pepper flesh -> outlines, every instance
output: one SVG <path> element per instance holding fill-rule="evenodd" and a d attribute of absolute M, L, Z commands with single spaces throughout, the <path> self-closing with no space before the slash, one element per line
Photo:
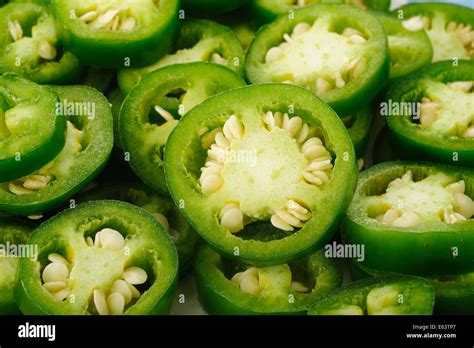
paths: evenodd
<path fill-rule="evenodd" d="M 162 193 L 167 193 L 167 189 L 163 169 L 163 150 L 169 136 L 179 122 L 181 117 L 198 104 L 208 97 L 225 90 L 245 86 L 244 81 L 236 74 L 227 68 L 214 64 L 195 62 L 197 63 L 179 64 L 165 67 L 147 75 L 125 100 L 120 112 L 119 129 L 120 136 L 124 151 L 130 154 L 130 165 L 136 174 L 150 187 Z"/>
<path fill-rule="evenodd" d="M 376 277 L 354 282 L 327 295 L 317 301 L 307 314 L 312 315 L 425 315 L 432 315 L 435 298 L 434 291 L 431 285 L 426 281 L 421 278 L 404 276 L 389 276 L 387 277 Z"/>
<path fill-rule="evenodd" d="M 184 276 L 191 267 L 195 252 L 195 247 L 198 240 L 198 234 L 191 228 L 178 209 L 173 203 L 169 197 L 158 195 L 145 186 L 140 184 L 120 182 L 122 183 L 104 185 L 87 191 L 79 196 L 78 202 L 83 202 L 107 199 L 114 199 L 130 203 L 138 206 L 148 211 L 155 216 L 157 220 L 161 223 L 170 235 L 176 246 L 179 260 L 180 276 Z"/>
<path fill-rule="evenodd" d="M 7 73 L 0 76 L 0 84 L 1 88 L 0 97 L 0 183 L 16 179 L 28 174 L 44 165 L 55 157 L 61 150 L 65 142 L 65 129 L 66 123 L 65 119 L 56 113 L 56 106 L 59 100 L 57 94 L 49 87 L 41 86 L 12 74 Z"/>
<path fill-rule="evenodd" d="M 64 49 L 61 31 L 57 22 L 47 7 L 28 3 L 10 3 L 0 9 L 0 24 L 3 34 L 0 45 L 2 52 L 0 56 L 0 72 L 13 72 L 32 81 L 43 84 L 68 84 L 76 82 L 83 70 L 82 64 L 72 53 Z"/>
<path fill-rule="evenodd" d="M 17 280 L 20 257 L 33 257 L 36 255 L 18 255 L 20 254 L 9 255 L 10 249 L 6 245 L 16 246 L 16 251 L 20 250 L 20 246 L 26 242 L 28 235 L 33 229 L 33 225 L 17 220 L 2 218 L 0 221 L 0 242 L 5 249 L 2 250 L 2 254 L 0 258 L 0 314 L 18 314 L 20 313 L 14 299 L 13 290 Z"/>
<path fill-rule="evenodd" d="M 357 174 L 353 146 L 342 122 L 330 109 L 312 94 L 300 88 L 279 84 L 268 84 L 231 90 L 209 99 L 192 110 L 177 126 L 168 141 L 165 156 L 165 171 L 170 192 L 176 202 L 186 196 L 184 214 L 199 234 L 217 250 L 227 257 L 255 265 L 274 265 L 307 255 L 327 241 L 334 230 L 344 206 L 348 203 Z M 212 130 L 222 127 L 227 121 L 235 122 L 228 130 L 242 128 L 244 136 L 240 139 L 235 138 L 232 150 L 247 154 L 249 150 L 257 152 L 256 162 L 233 159 L 229 157 L 222 170 L 223 186 L 213 193 L 203 192 L 201 169 L 206 161 L 206 148 L 202 149 L 202 127 Z M 287 105 L 291 105 L 292 116 L 284 115 L 287 125 L 300 121 L 315 129 L 324 141 L 327 151 L 316 139 L 310 148 L 323 156 L 332 153 L 331 178 L 320 187 L 306 182 L 303 172 L 309 162 L 288 130 L 279 127 L 270 128 L 270 110 L 279 112 L 281 116 L 288 111 Z M 283 231 L 276 218 L 262 231 L 258 226 L 259 222 L 267 223 L 273 213 L 295 227 L 296 233 Z M 247 225 L 243 230 L 233 231 L 227 227 L 227 221 L 237 223 L 239 215 L 243 224 Z M 299 217 L 300 222 L 296 223 L 288 214 Z M 226 105 L 227 114 L 222 114 L 222 105 Z M 318 218 L 308 218 L 310 211 Z M 276 123 L 278 112 L 272 115 Z M 251 240 L 262 234 L 261 240 Z M 325 214 L 320 213 L 323 202 Z M 209 168 L 209 175 L 215 169 Z M 259 195 L 253 193 L 258 189 Z"/>
<path fill-rule="evenodd" d="M 432 64 L 397 83 L 388 91 L 384 105 L 387 109 L 387 121 L 391 143 L 398 156 L 403 159 L 427 160 L 470 167 L 474 166 L 474 144 L 469 137 L 471 126 L 474 131 L 472 112 L 474 108 L 474 95 L 467 84 L 467 90 L 459 89 L 457 85 L 459 81 L 474 81 L 474 61 L 459 61 L 458 66 L 453 66 L 451 62 L 445 61 Z M 390 105 L 401 107 L 391 109 Z"/>
<path fill-rule="evenodd" d="M 365 260 L 360 264 L 374 270 L 426 276 L 431 275 L 458 274 L 470 272 L 474 268 L 472 252 L 474 241 L 470 232 L 474 223 L 474 219 L 455 223 L 447 223 L 442 220 L 444 214 L 436 215 L 437 209 L 418 207 L 427 217 L 420 217 L 421 222 L 412 226 L 397 226 L 379 221 L 374 218 L 384 211 L 390 206 L 383 203 L 372 205 L 369 196 L 378 195 L 385 191 L 389 183 L 410 171 L 413 176 L 413 181 L 418 182 L 432 175 L 442 178 L 441 185 L 447 188 L 452 184 L 460 190 L 462 185 L 456 183 L 464 181 L 466 190 L 464 194 L 473 197 L 472 186 L 474 174 L 470 169 L 436 164 L 404 162 L 387 162 L 375 166 L 362 172 L 354 198 L 346 214 L 346 218 L 343 223 L 343 238 L 346 244 L 365 244 Z M 392 209 L 405 208 L 409 206 L 405 199 L 413 199 L 413 194 L 409 193 L 397 201 Z M 421 196 L 431 197 L 430 190 L 421 192 Z M 436 208 L 437 200 L 433 198 L 432 207 Z M 387 239 L 392 242 L 386 244 Z"/>
<path fill-rule="evenodd" d="M 195 273 L 200 301 L 209 314 L 231 315 L 280 314 L 304 314 L 307 306 L 324 294 L 329 292 L 340 286 L 342 281 L 342 271 L 336 262 L 325 257 L 321 250 L 311 255 L 306 259 L 294 263 L 260 268 L 250 267 L 237 263 L 228 262 L 222 258 L 207 245 L 201 245 L 198 250 L 195 263 Z M 241 275 L 253 271 L 259 282 L 252 288 L 244 284 L 249 278 Z M 248 293 L 253 289 L 254 293 Z"/>
<path fill-rule="evenodd" d="M 170 238 L 152 215 L 140 208 L 126 203 L 115 201 L 97 201 L 82 204 L 73 209 L 65 211 L 35 229 L 28 242 L 38 245 L 38 263 L 28 259 L 21 260 L 19 281 L 15 289 L 15 298 L 19 307 L 24 314 L 84 315 L 97 313 L 94 308 L 98 303 L 96 290 L 106 292 L 122 277 L 129 282 L 136 284 L 141 296 L 126 306 L 123 314 L 150 314 L 167 313 L 170 308 L 177 280 L 177 270 L 178 264 L 176 250 Z M 64 298 L 56 299 L 41 286 L 41 277 L 44 282 L 49 281 L 45 274 L 53 252 L 68 262 L 68 269 L 64 270 L 69 273 L 68 283 L 70 287 L 70 293 Z M 96 236 L 97 232 L 106 228 L 111 228 L 118 231 L 126 239 L 121 249 L 112 249 L 88 244 L 87 239 Z M 132 273 L 136 266 L 146 271 L 147 281 L 142 285 L 140 272 Z M 130 270 L 129 274 L 124 274 L 124 270 Z M 58 273 L 49 272 L 52 277 Z M 99 314 L 102 314 L 99 306 Z"/>
<path fill-rule="evenodd" d="M 382 88 L 389 71 L 389 60 L 387 38 L 382 25 L 375 17 L 361 10 L 349 6 L 341 5 L 320 4 L 294 11 L 294 17 L 283 16 L 261 29 L 247 52 L 245 67 L 246 76 L 251 83 L 280 82 L 292 84 L 309 89 L 318 95 L 340 115 L 346 115 L 365 106 L 368 100 Z"/>
<path fill-rule="evenodd" d="M 0 184 L 0 210 L 13 214 L 26 215 L 42 214 L 62 204 L 87 185 L 101 170 L 105 165 L 112 149 L 113 141 L 113 128 L 110 107 L 105 97 L 94 89 L 83 86 L 74 86 L 72 87 L 54 87 L 54 91 L 59 95 L 61 102 L 61 114 L 66 115 L 60 118 L 67 119 L 66 144 L 57 156 L 38 170 L 18 180 Z M 17 191 L 26 185 L 31 188 L 26 191 Z"/>
<path fill-rule="evenodd" d="M 243 53 L 242 48 L 236 36 L 229 28 L 214 22 L 206 20 L 187 20 L 180 29 L 180 33 L 175 44 L 174 50 L 149 66 L 137 69 L 125 69 L 119 70 L 117 78 L 122 93 L 127 94 L 139 83 L 144 76 L 158 69 L 169 65 L 178 64 L 182 64 L 201 61 L 219 64 L 228 67 L 241 75 L 243 67 Z"/>

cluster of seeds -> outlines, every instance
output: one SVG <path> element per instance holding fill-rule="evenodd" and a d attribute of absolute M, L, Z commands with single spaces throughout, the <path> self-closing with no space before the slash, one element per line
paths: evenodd
<path fill-rule="evenodd" d="M 272 225 L 279 229 L 290 232 L 297 228 L 303 227 L 304 223 L 310 219 L 311 219 L 312 215 L 311 211 L 293 200 L 288 200 L 288 201 L 284 209 L 277 210 L 274 215 L 272 215 L 270 220 Z"/>
<path fill-rule="evenodd" d="M 314 136 L 317 131 L 297 116 L 291 117 L 286 113 L 267 111 L 263 118 L 266 129 L 271 132 L 275 127 L 285 130 L 296 142 L 309 163 L 302 174 L 302 178 L 305 182 L 317 186 L 323 186 L 329 182 L 333 167 L 330 154 L 323 144 L 320 138 Z M 207 133 L 202 137 L 203 147 L 208 149 L 205 164 L 201 169 L 201 175 L 199 181 L 203 194 L 211 194 L 217 192 L 225 182 L 221 175 L 225 160 L 225 155 L 234 140 L 241 140 L 244 135 L 244 127 L 234 114 L 225 123 L 223 128 L 217 128 Z M 279 229 L 289 232 L 301 227 L 313 216 L 310 210 L 294 200 L 289 199 L 285 207 L 274 212 L 269 219 L 272 225 Z M 221 225 L 232 233 L 236 233 L 242 230 L 248 221 L 240 207 L 239 202 L 230 202 L 221 209 L 219 216 Z"/>
<path fill-rule="evenodd" d="M 134 286 L 145 283 L 148 277 L 146 271 L 138 267 L 128 267 L 124 272 L 122 278 L 115 281 L 107 294 L 101 289 L 94 290 L 93 297 L 95 307 L 99 315 L 109 315 L 107 314 L 118 315 L 123 314 L 125 308 L 132 300 L 141 297 L 139 290 Z M 125 240 L 121 233 L 111 228 L 105 228 L 95 234 L 95 239 L 89 236 L 86 239 L 87 246 L 108 249 L 114 251 L 121 251 L 125 246 Z M 160 222 L 163 220 L 160 215 L 159 220 Z"/>
<path fill-rule="evenodd" d="M 137 26 L 137 22 L 134 16 L 132 15 L 130 7 L 124 7 L 116 8 L 109 6 L 99 6 L 96 4 L 89 8 L 85 13 L 78 17 L 82 21 L 94 29 L 100 29 L 116 31 L 131 31 Z"/>
<path fill-rule="evenodd" d="M 86 237 L 86 241 L 87 245 L 91 247 L 94 246 L 100 248 L 109 249 L 115 251 L 119 251 L 123 249 L 125 245 L 125 240 L 121 233 L 113 229 L 109 228 L 105 228 L 98 232 L 97 232 L 94 239 L 90 236 Z"/>
<path fill-rule="evenodd" d="M 305 157 L 310 162 L 303 174 L 303 178 L 308 183 L 317 186 L 323 186 L 329 182 L 333 166 L 331 162 L 331 155 L 324 145 L 320 138 L 314 136 L 316 131 L 305 123 L 300 117 L 296 116 L 290 118 L 287 113 L 275 112 L 268 111 L 264 117 L 264 121 L 266 128 L 270 131 L 277 126 L 287 131 L 289 135 L 295 139 Z"/>
<path fill-rule="evenodd" d="M 446 26 L 445 30 L 448 32 L 453 33 L 456 37 L 463 45 L 467 52 L 470 57 L 474 57 L 474 31 L 471 25 L 465 25 L 462 23 L 458 23 L 451 21 Z M 431 29 L 432 20 L 426 16 L 418 15 L 411 18 L 402 22 L 403 27 L 410 31 L 418 31 L 424 29 L 428 31 Z M 468 57 L 458 57 L 461 58 L 470 58 Z"/>
<path fill-rule="evenodd" d="M 203 193 L 207 195 L 217 192 L 222 186 L 224 182 L 221 176 L 221 171 L 225 162 L 225 155 L 234 140 L 241 140 L 244 135 L 244 126 L 236 116 L 232 115 L 224 124 L 223 128 L 218 128 L 211 133 L 214 138 L 212 144 L 207 152 L 207 158 L 205 162 L 205 166 L 201 168 L 201 175 L 199 181 Z"/>
<path fill-rule="evenodd" d="M 447 32 L 453 32 L 459 40 L 464 46 L 470 57 L 474 57 L 474 31 L 471 25 L 464 25 L 463 23 L 449 22 L 446 28 Z"/>
<path fill-rule="evenodd" d="M 130 267 L 124 270 L 122 279 L 119 279 L 114 282 L 107 294 L 101 289 L 94 290 L 93 297 L 94 304 L 98 314 L 101 315 L 119 315 L 123 314 L 126 306 L 131 303 L 133 299 L 138 299 L 141 295 L 140 291 L 134 286 L 146 283 L 148 277 L 146 272 L 142 269 L 138 267 Z"/>
<path fill-rule="evenodd" d="M 425 96 L 422 99 L 420 104 L 419 113 L 420 122 L 423 127 L 429 128 L 437 121 L 439 112 L 443 109 L 443 105 L 440 102 L 431 100 L 431 99 Z M 469 94 L 474 84 L 474 81 L 457 81 L 446 84 L 452 89 L 453 89 L 462 91 Z M 465 128 L 457 127 L 458 136 L 465 138 L 474 138 L 474 120 L 472 120 L 470 124 Z"/>
<path fill-rule="evenodd" d="M 254 295 L 259 295 L 262 290 L 259 279 L 259 273 L 258 268 L 254 267 L 249 267 L 246 271 L 237 273 L 232 277 L 231 282 L 239 287 L 240 290 L 246 293 Z"/>
<path fill-rule="evenodd" d="M 258 295 L 262 292 L 263 288 L 263 283 L 259 275 L 259 269 L 256 267 L 251 267 L 244 271 L 236 273 L 231 279 L 231 283 L 235 285 L 243 292 L 253 295 Z M 310 291 L 310 288 L 300 282 L 296 281 L 292 281 L 291 286 L 293 291 L 300 293 L 306 293 Z"/>
<path fill-rule="evenodd" d="M 48 259 L 51 263 L 48 264 L 44 269 L 42 275 L 43 284 L 43 288 L 50 293 L 55 299 L 59 301 L 63 301 L 72 291 L 73 281 L 69 279 L 69 275 L 71 267 L 71 263 L 65 258 L 59 254 L 55 253 L 48 254 Z"/>
<path fill-rule="evenodd" d="M 450 184 L 445 187 L 446 191 L 452 194 L 452 208 L 444 209 L 438 213 L 440 220 L 448 224 L 452 224 L 461 221 L 465 221 L 472 218 L 474 215 L 474 203 L 472 199 L 464 193 L 465 191 L 465 182 L 461 179 L 460 181 Z M 417 213 L 409 211 L 402 211 L 398 209 L 390 208 L 382 214 L 375 217 L 377 221 L 397 227 L 408 227 L 420 224 L 423 221 Z M 412 173 L 411 171 L 407 171 L 403 176 L 392 181 L 388 184 L 387 191 L 403 187 L 414 183 Z"/>
<path fill-rule="evenodd" d="M 51 181 L 52 177 L 48 175 L 35 174 L 31 175 L 23 180 L 17 180 L 9 183 L 9 191 L 14 194 L 18 195 L 22 195 L 29 194 L 36 192 L 46 187 Z"/>
<path fill-rule="evenodd" d="M 17 180 L 9 182 L 9 190 L 12 194 L 21 195 L 31 194 L 39 191 L 45 188 L 53 181 L 53 177 L 50 172 L 53 161 L 47 164 L 36 173 L 32 174 L 27 177 Z M 67 137 L 66 144 L 70 146 L 73 153 L 79 152 L 82 148 L 81 142 L 82 142 L 84 132 L 76 128 L 69 120 L 67 123 Z"/>
<path fill-rule="evenodd" d="M 55 59 L 57 55 L 57 51 L 54 45 L 50 42 L 46 40 L 42 40 L 38 46 L 38 55 L 42 58 L 46 60 L 51 60 Z M 11 36 L 14 42 L 21 40 L 24 36 L 24 33 L 21 24 L 18 20 L 10 20 L 8 23 L 8 29 Z"/>
<path fill-rule="evenodd" d="M 335 89 L 343 88 L 348 82 L 355 79 L 363 72 L 366 65 L 366 59 L 361 55 L 351 60 L 347 60 L 343 71 L 335 72 L 330 78 L 318 77 L 315 82 L 314 86 L 305 86 L 315 91 L 317 96 Z M 279 60 L 287 55 L 289 49 L 294 42 L 299 39 L 304 40 L 303 34 L 311 30 L 311 25 L 307 23 L 303 22 L 295 26 L 291 35 L 286 32 L 283 36 L 283 41 L 280 45 L 270 48 L 267 52 L 265 58 L 265 63 L 270 64 Z M 353 28 L 349 27 L 343 30 L 341 36 L 346 38 L 348 44 L 357 45 L 365 44 L 367 40 L 361 32 Z M 283 83 L 295 84 L 290 73 L 287 78 Z"/>

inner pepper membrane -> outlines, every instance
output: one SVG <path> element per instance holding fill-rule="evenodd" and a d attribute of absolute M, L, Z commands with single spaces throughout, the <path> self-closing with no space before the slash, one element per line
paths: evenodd
<path fill-rule="evenodd" d="M 442 173 L 432 174 L 419 181 L 414 181 L 412 171 L 407 171 L 401 178 L 397 178 L 389 183 L 384 193 L 377 196 L 367 196 L 362 201 L 362 206 L 366 209 L 368 216 L 382 223 L 398 227 L 409 227 L 431 222 L 442 222 L 448 224 L 456 223 L 472 219 L 474 214 L 474 201 L 465 194 L 465 182 L 461 180 L 453 183 L 453 179 Z"/>
<path fill-rule="evenodd" d="M 282 42 L 278 45 L 269 49 L 265 57 L 265 63 L 261 67 L 262 71 L 271 78 L 273 82 L 281 82 L 293 84 L 313 91 L 318 95 L 343 87 L 350 81 L 358 77 L 363 71 L 367 63 L 364 56 L 367 39 L 363 33 L 356 29 L 347 26 L 341 33 L 330 30 L 330 23 L 321 17 L 311 24 L 304 22 L 297 24 L 291 33 L 284 33 Z M 296 58 L 298 63 L 294 64 Z"/>
<path fill-rule="evenodd" d="M 473 89 L 474 81 L 456 81 L 445 84 L 441 82 L 429 81 L 425 81 L 424 84 L 426 88 L 420 104 L 419 113 L 419 120 L 422 128 L 449 137 L 458 137 L 470 139 L 474 138 L 474 108 L 474 96 Z"/>
<path fill-rule="evenodd" d="M 112 283 L 111 287 L 105 287 L 101 285 L 97 285 L 93 292 L 88 309 L 91 314 L 106 315 L 120 315 L 140 298 L 141 293 L 137 286 L 143 286 L 149 278 L 147 273 L 144 269 L 134 266 L 127 266 L 123 271 Z M 81 281 L 80 271 L 75 271 L 75 261 L 74 257 L 67 258 L 59 253 L 48 253 L 47 258 L 47 263 L 42 270 L 41 276 L 43 288 L 53 296 L 55 300 L 61 302 L 66 301 L 69 295 L 73 294 Z M 78 262 L 83 264 L 88 261 L 96 260 L 96 265 L 112 262 L 120 265 L 120 255 L 124 255 L 127 242 L 121 233 L 114 229 L 104 227 L 93 236 L 86 236 L 85 241 L 88 248 L 84 255 L 78 256 Z M 95 269 L 93 273 L 103 275 L 104 279 L 109 277 L 101 273 L 111 272 L 107 266 L 100 269 Z M 91 253 L 97 254 L 92 257 Z"/>
<path fill-rule="evenodd" d="M 203 195 L 219 195 L 224 198 L 225 203 L 220 210 L 219 217 L 220 224 L 233 234 L 243 230 L 245 225 L 256 221 L 269 219 L 272 225 L 281 230 L 290 232 L 303 227 L 306 222 L 311 219 L 312 213 L 305 202 L 300 197 L 302 190 L 301 184 L 323 187 L 330 181 L 333 167 L 332 156 L 324 145 L 323 140 L 317 136 L 317 129 L 304 122 L 300 117 L 277 111 L 267 111 L 261 118 L 261 128 L 256 131 L 246 128 L 236 115 L 230 116 L 223 125 L 208 132 L 203 136 L 203 147 L 207 149 L 207 157 L 201 171 L 199 182 Z M 258 188 L 259 195 L 251 194 Z"/>
<path fill-rule="evenodd" d="M 436 12 L 432 18 L 421 14 L 410 18 L 403 22 L 405 28 L 413 31 L 425 29 L 429 37 L 433 47 L 434 53 L 433 58 L 433 62 L 452 59 L 453 57 L 470 60 L 474 57 L 474 31 L 471 25 L 467 25 L 453 21 L 449 21 L 442 13 Z"/>

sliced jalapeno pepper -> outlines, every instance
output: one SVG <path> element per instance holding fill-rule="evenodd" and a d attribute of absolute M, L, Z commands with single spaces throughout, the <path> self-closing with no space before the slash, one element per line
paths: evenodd
<path fill-rule="evenodd" d="M 239 73 L 243 71 L 243 50 L 238 39 L 230 29 L 224 26 L 214 22 L 206 20 L 188 20 L 183 23 L 180 34 L 175 44 L 173 52 L 160 59 L 149 66 L 138 69 L 125 69 L 119 70 L 117 78 L 121 89 L 124 94 L 128 94 L 135 85 L 139 83 L 143 76 L 162 67 L 169 65 L 203 61 L 223 65 Z"/>
<path fill-rule="evenodd" d="M 178 123 L 181 116 L 208 97 L 225 90 L 245 86 L 244 81 L 236 74 L 229 69 L 215 64 L 196 62 L 198 63 L 178 64 L 162 68 L 146 76 L 132 91 L 125 100 L 121 109 L 119 124 L 121 141 L 125 152 L 130 154 L 130 165 L 137 175 L 150 187 L 162 193 L 167 193 L 167 189 L 163 169 L 163 153 L 166 142 L 170 133 Z"/>
<path fill-rule="evenodd" d="M 61 30 L 57 22 L 47 8 L 36 4 L 20 3 L 12 3 L 0 8 L 0 27 L 2 34 L 0 41 L 0 72 L 13 72 L 35 82 L 46 84 L 64 84 L 76 82 L 82 71 L 82 65 L 75 56 L 64 48 Z"/>
<path fill-rule="evenodd" d="M 474 167 L 474 161 L 474 61 L 459 61 L 457 67 L 450 61 L 434 63 L 394 85 L 389 91 L 381 110 L 387 117 L 387 122 L 393 149 L 400 158 L 427 160 Z"/>
<path fill-rule="evenodd" d="M 321 4 L 295 10 L 293 17 L 282 16 L 270 24 L 262 28 L 248 50 L 245 67 L 246 75 L 250 82 L 256 84 L 266 82 L 284 82 L 306 88 L 318 95 L 339 114 L 346 115 L 363 107 L 382 88 L 389 71 L 389 59 L 387 39 L 383 26 L 373 15 L 359 9 L 344 5 Z"/>
<path fill-rule="evenodd" d="M 213 247 L 226 257 L 242 262 L 266 266 L 284 263 L 308 255 L 319 248 L 328 240 L 339 223 L 341 215 L 351 198 L 357 176 L 354 149 L 347 131 L 338 117 L 330 108 L 311 93 L 301 88 L 282 84 L 267 84 L 241 88 L 227 91 L 208 99 L 189 112 L 181 121 L 170 136 L 165 151 L 165 172 L 170 193 L 196 231 Z"/>
<path fill-rule="evenodd" d="M 38 170 L 16 180 L 0 184 L 0 210 L 15 214 L 28 215 L 43 213 L 60 205 L 87 185 L 101 170 L 105 166 L 111 151 L 113 143 L 113 128 L 110 108 L 105 97 L 94 89 L 83 86 L 73 87 L 54 87 L 54 91 L 58 94 L 61 100 L 57 110 L 67 120 L 66 143 L 60 153 L 53 159 Z"/>
<path fill-rule="evenodd" d="M 179 0 L 156 1 L 152 0 L 119 1 L 107 0 L 73 0 L 51 0 L 51 6 L 56 16 L 65 29 L 65 46 L 78 57 L 83 63 L 101 67 L 117 68 L 142 66 L 150 64 L 166 54 L 171 47 L 178 25 Z"/>
<path fill-rule="evenodd" d="M 390 82 L 396 79 L 411 73 L 427 65 L 432 61 L 433 51 L 430 40 L 423 28 L 412 28 L 404 26 L 403 22 L 384 13 L 376 13 L 377 17 L 383 25 L 388 35 L 388 43 L 391 57 L 390 74 L 389 76 Z"/>
<path fill-rule="evenodd" d="M 432 279 L 428 279 L 433 286 L 436 294 L 435 309 L 435 313 L 442 314 L 472 314 L 474 311 L 474 273 L 467 273 L 467 274 L 447 276 L 440 277 Z"/>
<path fill-rule="evenodd" d="M 224 1 L 218 0 L 182 0 L 183 5 L 185 9 L 189 10 L 193 13 L 200 14 L 204 13 L 207 14 L 211 13 L 214 14 L 220 14 L 232 11 L 237 9 L 249 3 L 251 0 L 228 0 Z"/>
<path fill-rule="evenodd" d="M 342 271 L 339 265 L 333 260 L 326 259 L 323 251 L 316 252 L 304 260 L 294 263 L 260 268 L 247 266 L 226 260 L 208 246 L 203 244 L 198 249 L 195 264 L 195 274 L 199 297 L 201 303 L 209 314 L 219 314 L 223 315 L 236 314 L 304 314 L 308 305 L 324 294 L 340 286 L 342 282 Z"/>
<path fill-rule="evenodd" d="M 66 120 L 56 114 L 56 107 L 59 100 L 57 95 L 52 89 L 21 78 L 13 74 L 2 74 L 0 78 L 0 182 L 4 182 L 22 177 L 41 167 L 54 158 L 61 150 L 65 142 L 65 134 Z"/>
<path fill-rule="evenodd" d="M 365 259 L 361 265 L 376 270 L 408 274 L 415 274 L 423 276 L 466 273 L 474 271 L 474 238 L 472 231 L 474 224 L 474 204 L 472 200 L 474 196 L 474 171 L 464 168 L 435 164 L 403 162 L 386 162 L 362 172 L 354 198 L 347 212 L 343 227 L 343 238 L 347 244 L 365 244 Z"/>
<path fill-rule="evenodd" d="M 38 246 L 38 262 L 23 258 L 20 262 L 20 270 L 19 281 L 15 289 L 15 298 L 19 307 L 24 314 L 85 315 L 156 314 L 168 312 L 171 306 L 177 280 L 178 260 L 176 250 L 169 236 L 151 214 L 140 208 L 127 203 L 116 201 L 97 201 L 86 203 L 65 211 L 36 228 L 27 242 Z"/>
<path fill-rule="evenodd" d="M 391 0 L 254 0 L 252 4 L 253 11 L 257 17 L 264 22 L 268 22 L 272 21 L 280 15 L 284 14 L 288 14 L 297 9 L 304 7 L 322 3 L 335 4 L 345 4 L 354 6 L 364 10 L 366 10 L 370 8 L 382 11 L 388 11 Z"/>
<path fill-rule="evenodd" d="M 19 255 L 20 246 L 25 245 L 29 233 L 34 229 L 32 225 L 19 221 L 2 218 L 0 221 L 0 242 L 1 246 L 0 251 L 0 314 L 15 314 L 19 313 L 19 310 L 15 303 L 13 292 L 13 290 L 17 281 L 20 257 L 29 255 Z M 34 257 L 34 255 L 29 256 Z"/>
<path fill-rule="evenodd" d="M 198 235 L 190 226 L 169 197 L 158 195 L 145 186 L 137 183 L 122 183 L 102 186 L 93 189 L 86 192 L 77 199 L 81 202 L 94 200 L 113 199 L 123 201 L 136 205 L 150 212 L 169 234 L 176 246 L 178 253 L 180 268 L 180 274 L 182 275 L 188 271 L 192 263 L 194 257 L 195 247 L 198 240 Z"/>
<path fill-rule="evenodd" d="M 421 4 L 411 4 L 403 6 L 393 12 L 403 21 L 403 26 L 409 30 L 415 31 L 425 29 L 430 39 L 434 51 L 433 60 L 435 62 L 444 60 L 463 59 L 472 59 L 474 56 L 474 10 L 466 7 L 453 4 L 437 3 L 425 3 Z"/>
<path fill-rule="evenodd" d="M 425 278 L 433 287 L 435 292 L 435 299 L 434 314 L 471 314 L 474 310 L 474 273 L 468 273 L 459 275 L 448 275 Z M 351 262 L 351 273 L 354 278 L 358 279 L 376 276 L 382 276 L 395 275 L 391 273 L 376 271 L 362 266 L 356 262 Z"/>
<path fill-rule="evenodd" d="M 435 298 L 433 287 L 425 280 L 421 278 L 404 276 L 392 276 L 390 277 L 377 277 L 366 279 L 352 283 L 342 288 L 338 289 L 318 300 L 308 314 L 313 315 L 428 315 L 432 315 Z"/>

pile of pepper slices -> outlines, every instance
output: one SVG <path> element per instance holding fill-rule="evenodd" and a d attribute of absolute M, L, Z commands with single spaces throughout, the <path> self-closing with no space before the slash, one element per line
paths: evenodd
<path fill-rule="evenodd" d="M 200 302 L 208 314 L 416 315 L 474 313 L 474 38 L 474 10 L 460 6 L 440 3 L 412 4 L 390 11 L 391 0 L 325 0 L 315 1 L 257 0 L 86 0 L 0 1 L 0 83 L 0 314 L 70 314 L 85 315 L 170 313 L 179 278 L 193 273 Z"/>

